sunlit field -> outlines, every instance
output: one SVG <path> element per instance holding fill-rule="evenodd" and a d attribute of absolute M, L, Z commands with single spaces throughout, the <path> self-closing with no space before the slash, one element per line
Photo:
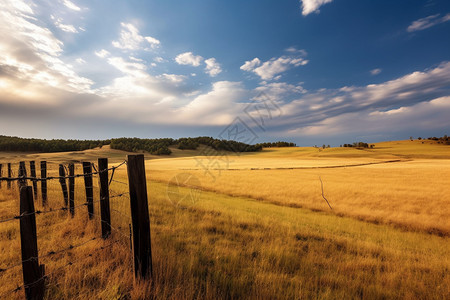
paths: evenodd
<path fill-rule="evenodd" d="M 241 298 L 266 299 L 448 299 L 450 295 L 450 242 L 450 199 L 447 192 L 450 181 L 450 147 L 429 143 L 401 141 L 376 144 L 375 149 L 364 150 L 341 148 L 271 148 L 259 153 L 240 155 L 227 154 L 227 164 L 204 170 L 199 164 L 201 151 L 174 150 L 173 156 L 159 157 L 148 155 L 146 163 L 152 242 L 154 277 L 152 282 L 138 282 L 134 280 L 129 235 L 130 213 L 129 198 L 125 196 L 111 198 L 112 236 L 106 240 L 101 240 L 98 210 L 98 183 L 94 177 L 95 219 L 89 222 L 85 205 L 77 208 L 73 219 L 64 211 L 36 216 L 40 256 L 73 245 L 81 245 L 63 253 L 43 257 L 39 262 L 46 265 L 48 299 L 234 299 Z M 127 153 L 105 148 L 82 153 L 34 154 L 16 154 L 0 153 L 1 163 L 48 159 L 54 174 L 58 163 L 109 157 L 112 166 L 126 158 Z M 19 221 L 0 223 L 0 269 L 20 263 Z M 5 299 L 23 299 L 24 291 L 9 292 L 23 283 L 21 270 L 19 266 L 0 273 L 0 296 L 9 293 Z M 4 182 L 0 194 L 0 220 L 19 214 L 17 186 L 8 191 Z M 176 186 L 178 196 L 188 196 L 177 204 L 169 199 L 175 177 L 186 172 L 197 178 L 196 184 L 179 182 L 184 187 Z M 116 170 L 110 193 L 116 195 L 127 191 L 126 166 Z M 49 206 L 57 209 L 63 205 L 61 188 L 55 180 L 49 186 Z M 80 177 L 76 182 L 75 205 L 84 203 L 84 181 Z M 323 184 L 323 195 L 330 203 L 332 210 L 322 198 L 321 179 Z M 39 198 L 35 205 L 42 210 Z M 77 174 L 82 171 L 78 163 Z"/>

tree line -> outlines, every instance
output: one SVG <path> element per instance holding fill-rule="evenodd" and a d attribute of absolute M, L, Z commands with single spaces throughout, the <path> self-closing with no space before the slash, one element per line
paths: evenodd
<path fill-rule="evenodd" d="M 364 148 L 374 148 L 375 146 L 374 144 L 370 144 L 363 142 L 355 142 L 352 144 L 344 144 L 340 146 L 343 147 L 347 147 Z"/>
<path fill-rule="evenodd" d="M 294 147 L 298 146 L 294 143 L 282 141 L 277 141 L 279 142 L 268 142 L 255 144 L 264 147 L 262 148 L 280 147 Z"/>
<path fill-rule="evenodd" d="M 152 139 L 130 138 L 119 138 L 103 140 L 76 140 L 72 139 L 68 140 L 58 139 L 47 140 L 45 139 L 25 138 L 6 136 L 0 135 L 0 151 L 23 152 L 57 152 L 80 151 L 110 145 L 111 148 L 131 152 L 146 151 L 155 155 L 169 155 L 173 152 L 168 147 L 175 146 L 183 150 L 189 149 L 196 150 L 201 144 L 211 147 L 216 150 L 239 152 L 253 152 L 262 150 L 263 145 L 251 145 L 231 140 L 221 140 L 206 136 L 193 138 L 182 138 L 178 139 L 166 138 Z"/>
<path fill-rule="evenodd" d="M 101 147 L 110 143 L 110 140 L 72 140 L 54 139 L 50 140 L 30 138 L 26 138 L 12 137 L 0 135 L 0 151 L 8 151 L 31 152 L 56 152 L 79 151 L 90 149 L 98 147 Z"/>

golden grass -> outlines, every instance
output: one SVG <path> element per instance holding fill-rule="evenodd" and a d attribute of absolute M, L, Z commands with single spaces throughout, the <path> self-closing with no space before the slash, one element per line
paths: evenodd
<path fill-rule="evenodd" d="M 449 239 L 432 233 L 447 232 L 449 200 L 445 193 L 448 182 L 448 160 L 414 159 L 408 162 L 328 169 L 251 170 L 257 159 L 253 153 L 239 158 L 243 170 L 223 171 L 214 183 L 201 171 L 191 170 L 206 188 L 195 203 L 184 202 L 182 207 L 174 207 L 167 198 L 167 181 L 175 174 L 186 171 L 178 170 L 164 159 L 147 161 L 147 171 L 154 271 L 154 282 L 136 282 L 133 278 L 128 236 L 129 199 L 125 197 L 111 199 L 111 207 L 121 213 L 111 212 L 114 230 L 111 238 L 105 241 L 98 239 L 64 253 L 41 259 L 49 276 L 46 299 L 227 299 L 240 298 L 263 299 L 449 299 L 450 276 Z M 73 220 L 65 212 L 37 215 L 38 243 L 40 255 L 100 236 L 99 216 L 88 222 L 86 207 L 79 207 Z M 0 269 L 20 261 L 19 221 L 0 224 Z M 295 153 L 295 149 L 276 149 L 261 154 L 261 165 L 267 159 L 314 161 L 330 159 Z M 17 191 L 7 191 L 4 183 L 0 192 L 0 219 L 16 215 L 18 210 Z M 0 296 L 22 284 L 21 266 L 0 274 Z M 56 209 L 62 205 L 59 183 L 53 181 L 50 185 L 50 205 Z M 76 205 L 85 201 L 82 178 L 76 180 Z M 322 199 L 318 174 L 323 178 L 325 193 L 334 209 L 331 213 Z M 113 182 L 111 195 L 128 190 L 127 186 Z M 115 173 L 115 179 L 126 182 L 126 172 L 123 167 Z M 22 290 L 8 295 L 8 299 L 22 299 Z M 191 189 L 180 187 L 180 193 L 188 194 Z M 362 161 L 375 161 L 389 158 L 366 158 Z M 161 168 L 163 164 L 169 165 L 168 171 Z M 349 160 L 360 161 L 350 155 Z M 376 224 L 364 220 L 371 220 L 380 223 Z M 62 267 L 73 261 L 72 266 Z M 95 188 L 95 200 L 99 199 Z"/>

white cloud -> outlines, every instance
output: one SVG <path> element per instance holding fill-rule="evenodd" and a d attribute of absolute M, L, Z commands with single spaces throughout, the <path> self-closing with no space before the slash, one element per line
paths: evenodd
<path fill-rule="evenodd" d="M 81 10 L 80 7 L 79 7 L 72 2 L 68 0 L 63 0 L 63 4 L 70 9 L 77 11 L 80 11 Z"/>
<path fill-rule="evenodd" d="M 258 93 L 264 92 L 267 96 L 273 100 L 279 101 L 284 100 L 280 98 L 282 97 L 291 94 L 304 94 L 308 91 L 304 89 L 301 84 L 296 85 L 290 84 L 283 82 L 275 82 L 273 83 L 264 83 L 255 89 Z"/>
<path fill-rule="evenodd" d="M 210 58 L 205 60 L 206 67 L 204 71 L 212 77 L 218 76 L 217 75 L 222 72 L 221 66 L 220 65 L 216 60 L 215 58 Z"/>
<path fill-rule="evenodd" d="M 161 57 L 156 57 L 155 56 L 154 61 L 159 63 L 164 62 L 164 59 Z"/>
<path fill-rule="evenodd" d="M 247 91 L 245 90 L 240 82 L 220 81 L 212 84 L 212 90 L 198 96 L 191 102 L 187 105 L 179 110 L 180 118 L 189 124 L 196 125 L 228 125 L 245 107 L 241 101 L 245 99 L 248 95 Z"/>
<path fill-rule="evenodd" d="M 290 134 L 295 135 L 320 136 L 324 137 L 338 135 L 344 133 L 354 136 L 359 134 L 370 135 L 375 135 L 384 132 L 392 133 L 406 131 L 413 132 L 427 130 L 432 130 L 450 127 L 450 118 L 446 117 L 450 114 L 450 97 L 441 97 L 415 104 L 415 105 L 393 109 L 386 111 L 376 111 L 350 112 L 331 117 L 313 125 L 306 126 L 291 131 Z"/>
<path fill-rule="evenodd" d="M 186 53 L 182 53 L 176 56 L 175 60 L 178 64 L 183 65 L 191 65 L 196 67 L 200 65 L 203 60 L 203 57 L 201 56 L 195 55 L 191 52 L 184 52 Z"/>
<path fill-rule="evenodd" d="M 292 67 L 296 67 L 308 64 L 308 60 L 301 57 L 295 56 L 282 56 L 278 58 L 273 58 L 263 63 L 257 58 L 256 58 L 251 61 L 246 61 L 245 64 L 240 67 L 240 69 L 251 72 L 253 72 L 259 76 L 264 80 L 272 80 L 276 75 L 288 70 Z M 277 77 L 278 80 L 280 77 Z"/>
<path fill-rule="evenodd" d="M 325 4 L 332 2 L 334 0 L 300 0 L 302 3 L 302 14 L 305 16 L 311 13 L 315 12 L 319 12 L 319 7 Z"/>
<path fill-rule="evenodd" d="M 100 51 L 95 51 L 95 55 L 96 55 L 101 58 L 104 58 L 110 55 L 110 52 L 106 51 L 108 50 L 103 49 Z"/>
<path fill-rule="evenodd" d="M 146 68 L 145 64 L 137 62 L 130 62 L 125 60 L 121 57 L 112 57 L 107 60 L 109 64 L 110 64 L 119 70 L 126 74 L 131 75 L 135 77 L 144 78 L 148 76 L 149 75 L 145 72 Z"/>
<path fill-rule="evenodd" d="M 375 68 L 377 69 L 374 69 L 370 71 L 371 75 L 377 75 L 381 73 L 382 71 L 383 70 L 379 68 Z"/>
<path fill-rule="evenodd" d="M 427 17 L 419 19 L 413 22 L 408 26 L 407 31 L 410 32 L 418 31 L 426 29 L 431 27 L 445 22 L 450 21 L 450 13 L 444 16 L 440 18 L 439 19 L 440 14 L 431 15 Z"/>
<path fill-rule="evenodd" d="M 252 71 L 258 66 L 262 63 L 261 62 L 259 58 L 254 58 L 254 59 L 250 61 L 246 61 L 240 68 L 241 70 L 248 71 Z"/>
<path fill-rule="evenodd" d="M 183 82 L 186 78 L 186 76 L 184 75 L 169 74 L 163 73 L 165 74 L 159 75 L 159 78 L 162 78 L 167 80 L 173 83 L 179 83 Z"/>
<path fill-rule="evenodd" d="M 33 94 L 50 86 L 71 91 L 78 93 L 91 92 L 92 81 L 76 74 L 71 65 L 63 58 L 63 42 L 56 38 L 49 29 L 40 25 L 32 9 L 27 2 L 18 0 L 5 0 L 0 2 L 0 33 L 2 37 L 0 40 L 0 49 L 2 49 L 2 54 L 0 58 L 0 69 L 4 72 L 4 76 L 8 78 L 8 85 L 11 90 L 17 91 L 21 90 L 20 86 L 27 85 L 27 89 L 19 93 L 26 99 L 31 99 Z M 45 103 L 45 98 L 41 100 Z M 14 89 L 15 85 L 19 88 Z M 69 61 L 73 61 L 72 57 Z M 33 85 L 36 89 L 32 89 Z"/>
<path fill-rule="evenodd" d="M 87 62 L 85 60 L 81 58 L 77 58 L 76 61 L 78 64 L 84 64 Z"/>
<path fill-rule="evenodd" d="M 72 25 L 64 24 L 57 21 L 56 23 L 55 21 L 55 26 L 56 26 L 63 31 L 71 33 L 78 33 L 78 30 Z"/>
<path fill-rule="evenodd" d="M 323 89 L 313 93 L 307 93 L 296 99 L 281 106 L 285 118 L 278 124 L 290 128 L 295 127 L 292 132 L 304 134 L 309 133 L 323 134 L 327 132 L 346 132 L 339 128 L 339 122 L 351 121 L 352 117 L 347 118 L 346 116 L 367 116 L 371 118 L 383 115 L 400 115 L 414 105 L 418 109 L 424 108 L 420 104 L 445 95 L 442 101 L 448 101 L 450 93 L 450 62 L 445 62 L 435 68 L 424 71 L 411 73 L 399 78 L 378 84 L 371 84 L 360 87 L 345 87 L 340 89 L 330 90 Z M 356 121 L 351 125 L 362 132 L 367 127 L 361 126 Z M 442 118 L 433 119 L 429 122 L 442 123 Z M 392 124 L 386 122 L 385 127 Z M 412 120 L 407 124 L 411 125 Z M 380 123 L 384 121 L 380 119 Z"/>
<path fill-rule="evenodd" d="M 147 41 L 151 48 L 155 48 L 160 45 L 160 41 L 155 38 L 149 36 L 145 37 L 140 35 L 139 31 L 133 24 L 121 22 L 121 26 L 122 28 L 120 34 L 120 39 L 117 41 L 113 41 L 112 44 L 114 47 L 125 50 L 149 50 L 145 45 Z"/>

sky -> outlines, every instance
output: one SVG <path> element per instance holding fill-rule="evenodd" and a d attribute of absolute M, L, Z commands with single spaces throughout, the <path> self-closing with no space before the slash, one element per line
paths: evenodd
<path fill-rule="evenodd" d="M 0 135 L 43 138 L 98 139 L 121 137 L 157 138 L 166 137 L 209 136 L 251 143 L 284 140 L 303 146 L 330 144 L 335 146 L 358 141 L 373 142 L 450 134 L 450 0 L 287 0 L 283 1 L 155 0 L 45 0 L 39 1 L 1 0 L 0 8 Z"/>

